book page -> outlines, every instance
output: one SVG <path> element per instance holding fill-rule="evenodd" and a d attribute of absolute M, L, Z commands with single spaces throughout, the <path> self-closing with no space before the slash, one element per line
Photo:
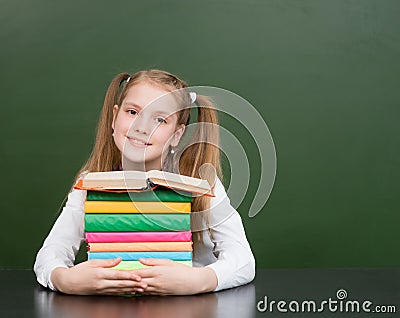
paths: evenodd
<path fill-rule="evenodd" d="M 149 185 L 146 179 L 149 179 L 154 185 L 160 185 L 202 195 L 213 195 L 211 188 L 207 180 L 185 176 L 173 173 L 156 170 L 151 170 L 147 172 L 130 170 L 128 171 L 93 172 L 87 174 L 84 178 L 82 183 L 83 187 L 114 190 L 125 189 L 137 190 L 142 189 L 147 189 Z"/>
<path fill-rule="evenodd" d="M 174 187 L 191 192 L 204 193 L 209 192 L 211 188 L 207 180 L 200 179 L 168 172 L 157 170 L 151 170 L 147 172 L 147 176 L 153 183 L 170 187 Z"/>
<path fill-rule="evenodd" d="M 147 187 L 146 176 L 146 172 L 136 171 L 112 171 L 108 172 L 93 172 L 89 173 L 84 177 L 83 182 L 83 186 L 92 187 L 97 187 L 105 189 L 139 189 Z"/>

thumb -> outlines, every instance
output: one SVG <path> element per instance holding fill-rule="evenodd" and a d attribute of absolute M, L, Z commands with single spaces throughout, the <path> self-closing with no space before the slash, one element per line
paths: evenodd
<path fill-rule="evenodd" d="M 107 268 L 116 266 L 118 264 L 122 261 L 122 258 L 120 257 L 113 259 L 95 259 L 88 261 L 95 267 L 103 267 Z"/>
<path fill-rule="evenodd" d="M 173 261 L 168 259 L 164 259 L 150 258 L 140 258 L 139 260 L 142 264 L 150 266 L 161 265 L 169 265 L 173 263 Z"/>

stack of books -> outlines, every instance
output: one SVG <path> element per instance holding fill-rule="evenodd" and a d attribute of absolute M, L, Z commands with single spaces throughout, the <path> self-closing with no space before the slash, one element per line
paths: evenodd
<path fill-rule="evenodd" d="M 113 268 L 119 270 L 130 270 L 147 267 L 139 262 L 139 258 L 159 258 L 168 259 L 192 266 L 192 235 L 190 229 L 190 216 L 193 194 L 213 195 L 208 182 L 204 180 L 153 170 L 148 172 L 130 171 L 96 172 L 87 174 L 84 179 L 74 187 L 88 190 L 85 205 L 85 234 L 88 250 L 88 259 L 113 259 L 121 256 L 122 261 Z"/>

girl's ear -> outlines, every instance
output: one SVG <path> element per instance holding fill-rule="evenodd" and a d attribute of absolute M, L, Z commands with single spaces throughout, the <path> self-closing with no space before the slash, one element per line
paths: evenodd
<path fill-rule="evenodd" d="M 171 142 L 171 146 L 176 147 L 178 144 L 185 130 L 185 125 L 183 124 L 182 123 L 176 131 L 175 130 L 173 141 Z"/>
<path fill-rule="evenodd" d="M 118 110 L 118 105 L 114 105 L 113 108 L 113 115 L 112 128 L 114 131 L 115 127 L 114 129 L 115 125 L 115 121 Z"/>

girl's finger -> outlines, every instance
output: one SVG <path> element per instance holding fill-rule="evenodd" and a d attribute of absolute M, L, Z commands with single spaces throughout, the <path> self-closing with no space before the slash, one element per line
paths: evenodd
<path fill-rule="evenodd" d="M 149 292 L 146 290 L 144 292 L 145 295 L 168 295 L 168 293 L 161 292 L 157 291 L 153 291 Z"/>
<path fill-rule="evenodd" d="M 107 293 L 118 294 L 124 293 L 128 294 L 132 294 L 145 293 L 145 289 L 141 288 L 133 288 L 127 287 L 121 288 L 111 288 L 111 287 L 103 290 L 103 293 L 109 294 Z"/>
<path fill-rule="evenodd" d="M 148 258 L 140 258 L 139 260 L 142 264 L 150 266 L 161 265 L 168 265 L 175 264 L 172 260 L 166 259 Z"/>
<path fill-rule="evenodd" d="M 144 289 L 148 286 L 142 283 L 130 280 L 103 280 L 101 283 L 101 290 L 112 289 L 127 289 L 140 288 Z"/>
<path fill-rule="evenodd" d="M 147 278 L 142 278 L 141 282 L 144 283 L 145 283 L 150 286 L 150 285 L 153 286 L 157 285 L 157 278 L 151 277 L 145 277 Z"/>
<path fill-rule="evenodd" d="M 159 286 L 152 285 L 148 284 L 146 289 L 145 290 L 146 295 L 148 293 L 152 293 L 163 294 L 165 291 Z"/>
<path fill-rule="evenodd" d="M 88 260 L 87 262 L 91 265 L 95 267 L 105 267 L 107 268 L 112 267 L 116 265 L 121 262 L 122 258 L 119 257 L 115 259 L 96 259 Z"/>
<path fill-rule="evenodd" d="M 134 271 L 135 273 L 136 274 L 142 278 L 148 278 L 155 277 L 156 275 L 157 269 L 153 268 L 142 268 L 144 269 L 139 269 Z"/>
<path fill-rule="evenodd" d="M 141 277 L 137 274 L 132 271 L 117 270 L 107 269 L 100 269 L 101 273 L 101 277 L 104 279 L 115 280 L 129 280 L 129 279 L 137 281 L 141 281 Z"/>

